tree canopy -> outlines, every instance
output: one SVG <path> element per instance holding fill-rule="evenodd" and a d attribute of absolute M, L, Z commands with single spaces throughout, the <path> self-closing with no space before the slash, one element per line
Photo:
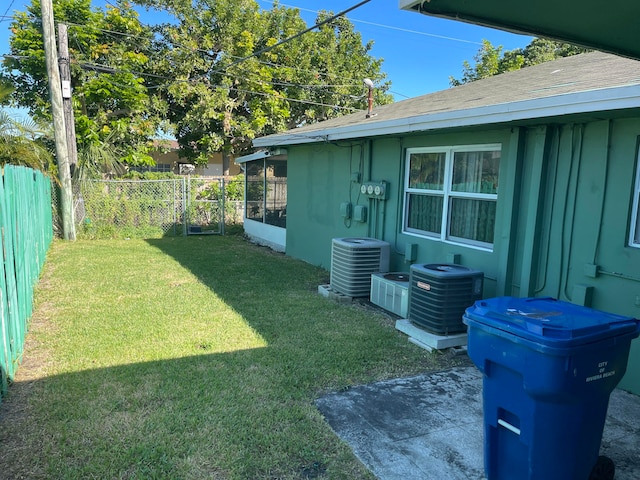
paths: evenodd
<path fill-rule="evenodd" d="M 0 110 L 0 166 L 8 163 L 27 166 L 50 174 L 54 176 L 55 171 L 52 154 L 45 144 L 50 133 L 33 122 L 26 120 L 22 121 L 9 114 L 6 110 Z M 0 82 L 0 104 L 13 92 L 13 88 Z"/>
<path fill-rule="evenodd" d="M 450 86 L 456 86 L 510 71 L 515 70 L 564 57 L 587 52 L 585 48 L 541 38 L 534 38 L 531 43 L 524 48 L 504 51 L 502 46 L 494 46 L 487 40 L 482 40 L 482 45 L 474 58 L 475 62 L 473 66 L 467 61 L 463 61 L 463 76 L 459 79 L 449 77 Z"/>
<path fill-rule="evenodd" d="M 318 28 L 299 36 L 307 27 L 298 10 L 282 6 L 276 1 L 271 9 L 264 10 L 253 0 L 131 0 L 136 6 L 165 11 L 168 19 L 165 24 L 150 26 L 142 24 L 130 1 L 122 0 L 103 9 L 91 8 L 91 0 L 53 0 L 55 20 L 69 25 L 73 96 L 79 151 L 109 145 L 124 162 L 134 165 L 150 163 L 149 150 L 159 130 L 173 134 L 179 142 L 182 155 L 197 164 L 205 164 L 213 152 L 221 152 L 227 157 L 244 153 L 254 138 L 366 108 L 366 91 L 362 79 L 369 78 L 378 84 L 375 95 L 377 104 L 391 103 L 392 97 L 385 91 L 390 87 L 381 70 L 382 60 L 371 57 L 372 42 L 365 43 L 348 19 L 339 17 L 321 25 L 334 14 L 321 10 L 316 21 Z M 11 54 L 3 62 L 2 77 L 16 87 L 12 103 L 28 108 L 34 118 L 50 119 L 49 98 L 41 30 L 40 0 L 32 0 L 26 11 L 14 15 L 10 42 Z"/>
<path fill-rule="evenodd" d="M 55 21 L 68 23 L 75 122 L 79 152 L 87 151 L 107 142 L 124 162 L 135 165 L 153 162 L 148 153 L 152 146 L 150 139 L 162 125 L 162 110 L 154 100 L 153 93 L 148 90 L 144 75 L 149 59 L 147 51 L 152 39 L 151 29 L 141 24 L 135 11 L 124 1 L 104 9 L 92 9 L 90 0 L 58 0 L 54 2 Z M 14 104 L 28 109 L 31 116 L 38 120 L 51 120 L 48 80 L 46 74 L 41 26 L 40 0 L 32 0 L 26 11 L 16 13 L 11 28 L 10 46 L 11 54 L 3 62 L 4 70 L 2 76 L 16 87 L 12 99 Z"/>
<path fill-rule="evenodd" d="M 168 105 L 169 118 L 175 127 L 182 154 L 196 163 L 202 163 L 213 152 L 222 151 L 223 155 L 236 155 L 246 150 L 254 138 L 348 113 L 366 106 L 364 78 L 368 77 L 381 84 L 376 101 L 383 104 L 391 101 L 390 95 L 383 93 L 389 86 L 383 83 L 385 76 L 380 70 L 382 61 L 370 56 L 371 42 L 365 44 L 347 19 L 339 18 L 286 42 L 307 28 L 297 9 L 286 8 L 275 2 L 271 10 L 261 10 L 254 0 L 219 0 L 212 2 L 205 0 L 136 0 L 143 6 L 165 8 L 177 21 L 163 25 L 158 29 L 162 44 L 158 46 L 159 57 L 153 73 L 173 80 L 159 87 L 159 93 Z M 317 24 L 332 17 L 332 13 L 323 11 L 317 17 Z"/>

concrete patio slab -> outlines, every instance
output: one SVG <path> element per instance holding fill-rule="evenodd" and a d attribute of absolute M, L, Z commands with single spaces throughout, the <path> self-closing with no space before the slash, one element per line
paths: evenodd
<path fill-rule="evenodd" d="M 338 436 L 350 445 L 357 457 L 381 480 L 431 479 L 436 480 L 484 480 L 483 455 L 482 376 L 475 367 L 458 367 L 449 370 L 355 387 L 347 391 L 327 395 L 317 400 L 316 405 Z M 616 466 L 616 480 L 638 480 L 640 473 L 640 397 L 616 389 L 611 396 L 600 453 L 612 459 Z"/>

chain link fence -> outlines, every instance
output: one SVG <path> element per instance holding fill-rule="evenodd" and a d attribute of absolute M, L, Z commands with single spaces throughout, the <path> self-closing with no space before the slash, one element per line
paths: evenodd
<path fill-rule="evenodd" d="M 244 215 L 244 202 L 224 200 L 224 178 L 199 178 L 181 177 L 173 179 L 153 180 L 87 180 L 74 185 L 74 198 L 76 229 L 78 237 L 91 238 L 156 238 L 164 236 L 177 236 L 196 233 L 224 233 L 224 224 L 234 224 L 241 223 Z M 56 209 L 58 194 L 54 201 L 54 211 L 60 209 Z"/>

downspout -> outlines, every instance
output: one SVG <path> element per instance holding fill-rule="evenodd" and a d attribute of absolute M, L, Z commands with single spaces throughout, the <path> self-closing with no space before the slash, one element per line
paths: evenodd
<path fill-rule="evenodd" d="M 562 127 L 555 127 L 554 138 L 551 143 L 555 142 L 555 149 L 553 159 L 553 163 L 551 163 L 552 157 L 550 152 L 549 159 L 549 172 L 553 167 L 553 173 L 549 174 L 553 181 L 550 192 L 546 195 L 552 205 L 548 212 L 545 209 L 545 221 L 546 223 L 544 227 L 548 233 L 545 238 L 544 251 L 544 261 L 538 262 L 544 267 L 544 273 L 539 273 L 538 280 L 542 277 L 542 284 L 535 287 L 534 294 L 535 296 L 546 288 L 548 276 L 549 256 L 550 255 L 551 243 L 550 233 L 552 229 L 553 221 L 553 202 L 555 202 L 558 179 L 558 175 L 561 151 Z"/>
<path fill-rule="evenodd" d="M 602 230 L 604 214 L 604 206 L 606 197 L 611 150 L 611 140 L 613 124 L 611 120 L 608 120 L 607 139 L 607 149 L 605 157 L 605 162 L 603 174 L 603 180 L 602 197 L 599 216 L 598 230 L 594 247 L 592 265 L 597 265 L 597 261 L 599 253 L 600 241 Z"/>
<path fill-rule="evenodd" d="M 578 138 L 577 157 L 577 161 L 575 177 L 572 207 L 569 229 L 568 242 L 568 247 L 566 263 L 566 267 L 564 273 L 564 296 L 570 301 L 572 301 L 572 297 L 568 291 L 569 275 L 573 245 L 573 239 L 575 223 L 576 208 L 578 196 L 579 180 L 582 162 L 582 158 L 584 138 L 585 124 L 580 124 L 580 134 Z M 568 188 L 567 190 L 565 200 L 565 205 L 568 201 Z M 562 240 L 562 244 L 564 249 L 564 232 L 563 230 Z M 566 227 L 566 216 L 563 223 L 563 229 Z M 573 167 L 573 157 L 570 165 Z M 569 177 L 569 181 L 571 181 L 571 174 Z M 567 211 L 565 206 L 565 216 Z"/>
<path fill-rule="evenodd" d="M 531 180 L 529 197 L 527 203 L 521 206 L 526 219 L 525 232 L 522 253 L 522 263 L 520 279 L 520 297 L 531 297 L 535 289 L 538 272 L 538 258 L 540 247 L 539 243 L 543 208 L 546 189 L 544 180 L 547 176 L 547 163 L 550 147 L 550 133 L 551 127 L 541 126 L 528 135 L 528 139 L 530 151 L 531 172 L 530 176 Z"/>

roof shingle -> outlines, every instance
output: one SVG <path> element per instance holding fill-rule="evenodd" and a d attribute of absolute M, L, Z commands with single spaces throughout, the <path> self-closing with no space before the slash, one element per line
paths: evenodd
<path fill-rule="evenodd" d="M 413 117 L 427 118 L 433 115 L 529 101 L 545 100 L 545 104 L 553 103 L 562 104 L 569 94 L 640 85 L 640 61 L 633 60 L 601 52 L 591 52 L 556 60 L 487 78 L 444 90 L 386 105 L 375 107 L 371 118 L 366 118 L 366 112 L 362 111 L 254 140 L 255 146 L 267 146 L 286 143 L 286 138 L 322 136 L 324 132 L 333 132 L 351 129 L 360 133 L 368 128 L 374 131 L 386 122 L 406 120 L 408 125 Z M 549 101 L 557 98 L 557 102 Z"/>

